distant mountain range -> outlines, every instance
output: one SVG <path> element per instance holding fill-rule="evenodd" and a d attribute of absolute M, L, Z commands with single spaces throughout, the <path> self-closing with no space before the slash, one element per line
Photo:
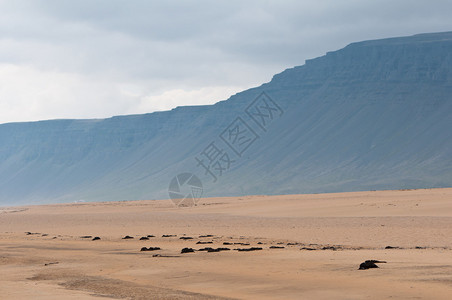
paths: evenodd
<path fill-rule="evenodd" d="M 228 195 L 310 193 L 391 189 L 452 187 L 452 31 L 353 43 L 342 49 L 308 61 L 305 65 L 288 69 L 274 76 L 270 82 L 237 94 L 215 105 L 179 107 L 170 111 L 93 120 L 56 120 L 0 125 L 0 205 L 55 202 L 154 199 L 168 198 L 168 187 L 174 176 L 183 173 L 194 173 L 202 182 L 205 196 L 224 196 Z"/>

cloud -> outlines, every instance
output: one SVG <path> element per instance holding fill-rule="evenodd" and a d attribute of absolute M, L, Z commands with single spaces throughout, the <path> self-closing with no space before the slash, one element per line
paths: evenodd
<path fill-rule="evenodd" d="M 305 59 L 316 57 L 355 41 L 428 32 L 452 30 L 449 13 L 452 6 L 448 1 L 438 0 L 434 4 L 426 2 L 400 1 L 327 0 L 323 1 L 236 1 L 143 1 L 129 1 L 109 0 L 90 1 L 30 0 L 0 1 L 0 118 L 0 122 L 35 120 L 43 118 L 79 118 L 104 117 L 128 113 L 143 113 L 158 109 L 168 109 L 176 105 L 209 103 L 228 98 L 229 93 L 268 81 L 272 75 L 292 66 L 303 64 Z"/>

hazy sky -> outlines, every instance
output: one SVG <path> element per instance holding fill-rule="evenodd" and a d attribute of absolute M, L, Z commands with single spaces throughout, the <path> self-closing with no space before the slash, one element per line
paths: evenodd
<path fill-rule="evenodd" d="M 0 0 L 0 123 L 18 121 L 63 118 L 96 118 L 122 114 L 142 113 L 170 109 L 178 105 L 207 104 L 226 99 L 234 93 L 269 81 L 274 74 L 296 65 L 302 65 L 306 59 L 323 55 L 328 51 L 339 49 L 354 41 L 438 31 L 452 31 L 452 1 L 343 0 L 289 1 L 196 1 L 36 0 Z"/>

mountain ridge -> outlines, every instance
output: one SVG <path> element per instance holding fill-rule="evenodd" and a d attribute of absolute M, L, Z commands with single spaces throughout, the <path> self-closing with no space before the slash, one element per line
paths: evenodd
<path fill-rule="evenodd" d="M 23 203 L 62 202 L 81 200 L 124 200 L 168 198 L 167 189 L 171 178 L 182 172 L 191 172 L 202 178 L 206 196 L 331 192 L 379 189 L 452 187 L 452 135 L 447 128 L 452 128 L 452 106 L 450 97 L 452 90 L 452 32 L 351 43 L 344 48 L 307 61 L 304 65 L 287 69 L 273 76 L 271 81 L 260 86 L 238 93 L 213 105 L 178 107 L 170 111 L 89 120 L 55 120 L 21 123 L 0 124 L 0 204 Z M 230 150 L 219 135 L 238 117 L 248 124 L 259 137 L 242 156 L 236 156 L 231 168 L 214 183 L 197 164 L 196 158 L 212 141 L 219 144 L 225 152 Z M 265 130 L 260 129 L 245 110 L 263 91 L 279 106 L 284 113 Z"/>

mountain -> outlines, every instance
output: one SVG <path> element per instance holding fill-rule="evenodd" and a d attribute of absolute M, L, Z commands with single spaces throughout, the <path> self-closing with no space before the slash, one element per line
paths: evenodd
<path fill-rule="evenodd" d="M 194 173 L 202 182 L 205 196 L 336 192 L 365 190 L 446 187 L 452 187 L 452 31 L 353 43 L 342 49 L 308 61 L 304 65 L 285 70 L 263 85 L 237 94 L 214 105 L 179 107 L 170 111 L 93 120 L 57 120 L 23 123 L 0 124 L 0 205 L 54 202 L 149 199 L 168 198 L 168 185 L 177 174 Z"/>

